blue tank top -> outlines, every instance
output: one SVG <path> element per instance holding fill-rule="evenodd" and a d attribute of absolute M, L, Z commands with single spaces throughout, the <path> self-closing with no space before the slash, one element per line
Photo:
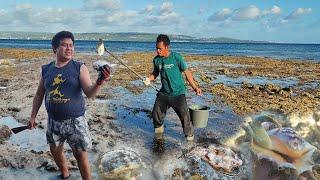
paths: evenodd
<path fill-rule="evenodd" d="M 64 120 L 72 118 L 76 118 L 84 115 L 85 111 L 85 104 L 84 99 L 82 94 L 82 90 L 80 82 L 80 68 L 83 63 L 77 61 L 71 60 L 68 64 L 60 68 L 56 67 L 54 61 L 46 65 L 42 65 L 42 76 L 44 84 L 45 90 L 45 104 L 49 117 L 50 117 L 56 120 Z"/>

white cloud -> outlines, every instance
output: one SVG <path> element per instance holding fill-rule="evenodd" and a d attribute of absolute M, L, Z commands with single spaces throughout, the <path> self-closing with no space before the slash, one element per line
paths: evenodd
<path fill-rule="evenodd" d="M 232 19 L 236 21 L 253 20 L 259 17 L 260 13 L 259 7 L 258 9 L 256 6 L 252 5 L 247 7 L 236 9 L 233 14 Z"/>
<path fill-rule="evenodd" d="M 137 25 L 140 25 L 145 26 L 150 28 L 152 26 L 158 26 L 167 25 L 171 26 L 174 24 L 176 25 L 181 22 L 181 18 L 180 15 L 172 10 L 173 8 L 173 4 L 170 2 L 165 2 L 160 5 L 159 11 L 153 14 L 150 13 L 143 18 L 143 20 L 138 22 Z"/>
<path fill-rule="evenodd" d="M 21 11 L 30 10 L 32 9 L 32 5 L 31 4 L 23 3 L 21 4 L 17 4 L 14 9 L 17 11 Z"/>
<path fill-rule="evenodd" d="M 226 20 L 226 19 L 230 17 L 232 13 L 232 9 L 231 11 L 229 8 L 225 8 L 220 11 L 216 12 L 210 16 L 209 16 L 208 20 L 213 22 Z"/>
<path fill-rule="evenodd" d="M 98 15 L 93 18 L 96 24 L 101 25 L 131 25 L 135 23 L 134 18 L 139 14 L 135 11 L 128 11 L 126 12 L 119 12 L 109 15 L 111 14 Z"/>
<path fill-rule="evenodd" d="M 262 12 L 263 15 L 280 15 L 281 13 L 281 8 L 277 6 L 274 5 L 273 7 Z"/>
<path fill-rule="evenodd" d="M 245 7 L 234 10 L 228 9 L 230 8 L 225 8 L 220 11 L 215 12 L 215 13 L 210 16 L 209 15 L 208 21 L 213 22 L 217 22 L 224 21 L 228 20 L 230 22 L 226 23 L 229 24 L 233 21 L 248 21 L 255 20 L 255 19 L 260 21 L 266 18 L 269 18 L 268 21 L 271 21 L 281 14 L 281 8 L 277 6 L 274 6 L 270 8 L 263 11 L 261 10 L 257 7 L 253 5 Z"/>
<path fill-rule="evenodd" d="M 12 12 L 14 20 L 14 21 L 19 22 L 23 24 L 31 24 L 33 23 L 33 19 L 34 13 L 36 13 L 32 7 L 32 5 L 30 4 L 17 4 L 14 8 L 13 12 Z"/>
<path fill-rule="evenodd" d="M 0 9 L 0 17 L 3 16 L 7 15 L 6 14 L 6 11 L 4 9 Z"/>
<path fill-rule="evenodd" d="M 164 2 L 160 7 L 160 14 L 172 13 L 170 12 L 172 12 L 173 4 L 170 2 Z"/>
<path fill-rule="evenodd" d="M 10 24 L 13 20 L 12 14 L 11 16 L 6 10 L 0 9 L 0 25 L 4 24 L 2 25 Z"/>
<path fill-rule="evenodd" d="M 279 22 L 280 25 L 284 25 L 288 23 L 289 21 L 285 19 L 281 19 Z"/>
<path fill-rule="evenodd" d="M 67 25 L 70 24 L 80 24 L 80 22 L 84 20 L 84 17 L 81 12 L 77 10 L 67 9 L 57 8 L 59 9 L 53 8 L 47 8 L 43 9 L 34 15 L 34 19 L 36 19 L 44 24 L 51 23 L 59 23 Z"/>
<path fill-rule="evenodd" d="M 144 9 L 145 12 L 150 13 L 154 10 L 154 6 L 152 5 L 147 5 Z"/>
<path fill-rule="evenodd" d="M 172 25 L 174 22 L 175 24 L 180 22 L 180 17 L 177 13 L 173 12 L 170 12 L 165 14 L 156 16 L 152 15 L 147 17 L 144 20 L 141 24 L 149 26 L 167 25 Z"/>
<path fill-rule="evenodd" d="M 273 6 L 270 11 L 272 13 L 270 14 L 275 14 L 276 15 L 281 14 L 281 8 L 277 6 Z"/>
<path fill-rule="evenodd" d="M 223 28 L 229 28 L 233 27 L 233 24 L 229 19 L 222 22 L 223 23 L 218 24 L 218 27 Z"/>
<path fill-rule="evenodd" d="M 198 11 L 198 14 L 203 14 L 207 11 L 203 8 L 200 8 Z"/>
<path fill-rule="evenodd" d="M 287 16 L 285 19 L 297 19 L 303 15 L 306 14 L 310 13 L 312 10 L 311 8 L 299 8 L 297 9 Z"/>
<path fill-rule="evenodd" d="M 40 29 L 51 26 L 53 24 L 57 26 L 61 26 L 62 25 L 71 27 L 72 25 L 81 24 L 85 18 L 82 13 L 78 10 L 73 9 L 53 8 L 35 8 L 29 4 L 17 4 L 12 11 L 8 12 L 5 18 L 11 19 L 6 21 L 8 22 L 8 25 L 19 27 L 25 26 L 25 28 L 32 28 L 36 27 Z M 2 20 L 1 14 L 0 17 Z M 0 23 L 2 22 L 4 21 L 0 21 Z"/>
<path fill-rule="evenodd" d="M 84 0 L 84 10 L 102 10 L 106 11 L 111 10 L 115 10 L 120 9 L 121 5 L 120 0 Z"/>

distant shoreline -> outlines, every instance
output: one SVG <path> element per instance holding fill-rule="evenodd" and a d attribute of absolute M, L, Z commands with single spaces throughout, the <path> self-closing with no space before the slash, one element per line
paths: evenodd
<path fill-rule="evenodd" d="M 268 44 L 273 45 L 271 44 L 278 45 L 276 44 L 283 45 L 320 45 L 320 43 L 296 43 L 278 42 L 261 42 L 257 41 L 247 42 L 224 42 L 206 41 L 178 41 L 172 40 L 171 43 L 189 43 L 208 44 Z M 0 40 L 13 40 L 32 41 L 51 41 L 51 39 L 35 39 L 17 38 L 0 38 Z M 150 43 L 155 41 L 153 40 L 112 40 L 106 40 L 104 41 L 113 42 L 135 42 Z M 81 41 L 98 42 L 98 40 L 92 39 L 76 39 L 77 41 Z"/>
<path fill-rule="evenodd" d="M 111 41 L 134 41 L 153 42 L 159 34 L 155 33 L 151 33 L 129 32 L 107 33 L 99 32 L 94 32 L 92 33 L 74 33 L 75 38 L 80 40 L 94 40 L 103 39 Z M 225 37 L 214 37 L 216 38 L 210 37 L 202 38 L 185 35 L 168 34 L 171 40 L 181 42 L 181 41 L 185 42 L 206 42 L 229 43 L 257 43 L 259 42 L 264 43 L 268 43 L 268 41 L 246 40 L 236 39 Z M 53 37 L 54 33 L 44 32 L 21 32 L 17 31 L 13 32 L 4 31 L 0 31 L 0 39 L 14 39 L 45 40 L 49 40 Z"/>

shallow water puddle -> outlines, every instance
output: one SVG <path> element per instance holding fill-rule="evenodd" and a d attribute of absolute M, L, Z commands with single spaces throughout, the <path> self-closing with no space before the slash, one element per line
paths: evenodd
<path fill-rule="evenodd" d="M 14 145 L 18 145 L 20 148 L 20 150 L 26 151 L 33 150 L 36 152 L 45 151 L 49 150 L 48 146 L 46 143 L 46 137 L 45 132 L 39 129 L 35 129 L 31 130 L 28 129 L 23 131 L 16 134 L 13 133 L 12 135 L 7 142 Z M 5 117 L 0 119 L 0 124 L 5 125 L 6 125 L 10 128 L 18 127 L 23 125 L 15 120 L 13 117 Z"/>
<path fill-rule="evenodd" d="M 37 129 L 29 130 L 28 129 L 15 134 L 13 133 L 12 135 L 6 143 L 18 146 L 21 151 L 45 152 L 49 152 L 49 147 L 46 141 L 46 137 L 45 130 L 35 128 Z M 43 179 L 58 180 L 59 172 L 51 172 L 46 170 L 42 168 L 24 168 L 20 169 L 8 168 L 1 168 L 0 175 L 0 180 L 4 179 L 7 180 L 24 179 L 41 180 Z M 12 117 L 5 117 L 0 119 L 0 124 L 6 125 L 10 128 L 18 127 L 19 126 L 23 126 L 23 124 L 19 123 Z M 66 149 L 65 153 L 67 158 L 69 159 L 73 157 L 72 153 L 69 146 L 65 143 L 65 149 Z M 72 175 L 70 179 L 81 179 L 80 172 L 77 170 L 71 172 Z M 96 166 L 92 166 L 92 173 L 93 179 L 97 179 L 99 176 L 97 171 Z M 93 153 L 89 153 L 89 161 L 94 165 L 96 157 Z"/>
<path fill-rule="evenodd" d="M 300 88 L 302 89 L 300 90 L 313 89 L 317 89 L 320 85 L 320 80 L 313 80 L 315 81 L 311 81 L 303 83 L 303 84 Z"/>
<path fill-rule="evenodd" d="M 169 110 L 165 119 L 165 133 L 161 140 L 154 136 L 151 113 L 156 96 L 156 93 L 151 87 L 141 93 L 136 95 L 124 88 L 120 87 L 107 89 L 115 97 L 106 100 L 100 99 L 94 100 L 100 103 L 107 104 L 112 112 L 116 113 L 116 124 L 124 129 L 125 135 L 125 144 L 118 144 L 113 149 L 121 148 L 121 146 L 129 147 L 138 152 L 148 165 L 141 173 L 138 179 L 156 179 L 171 176 L 176 168 L 183 168 L 187 166 L 184 158 L 180 158 L 184 151 L 189 149 L 198 143 L 187 143 L 183 134 L 179 119 L 172 109 Z M 209 116 L 208 127 L 195 130 L 196 140 L 206 136 L 211 133 L 218 138 L 226 133 L 233 133 L 234 129 L 230 126 L 230 128 L 225 128 L 225 123 L 241 123 L 239 118 L 232 112 L 230 108 L 211 103 L 211 99 L 216 98 L 207 93 L 202 97 L 195 96 L 193 92 L 187 95 L 188 105 L 199 104 L 208 105 L 211 109 Z M 22 149 L 27 150 L 36 149 L 41 150 L 49 150 L 46 142 L 44 130 L 26 130 L 14 135 L 10 138 L 9 143 L 19 145 Z M 17 171 L 17 175 L 10 175 L 16 172 L 12 169 L 4 169 L 0 175 L 8 179 L 15 179 L 25 177 L 41 177 L 45 179 L 54 179 L 59 172 L 50 172 L 40 169 L 36 169 L 30 170 L 27 168 Z M 13 117 L 0 118 L 0 123 L 8 125 L 11 128 L 23 125 L 15 121 Z M 91 164 L 99 164 L 98 154 L 93 153 L 89 153 Z M 99 175 L 98 167 L 94 165 L 92 168 L 92 172 L 95 179 L 100 178 Z M 79 171 L 72 172 L 74 178 L 80 178 Z M 208 169 L 204 168 L 202 174 L 205 174 Z M 68 151 L 66 156 L 71 157 Z M 30 139 L 35 142 L 31 144 Z M 22 138 L 17 136 L 21 134 Z"/>
<path fill-rule="evenodd" d="M 229 107 L 224 106 L 221 104 L 214 104 L 210 102 L 215 98 L 211 94 L 205 93 L 200 97 L 191 92 L 187 96 L 188 105 L 199 104 L 209 106 L 211 110 L 209 114 L 208 124 L 207 128 L 195 129 L 195 143 L 187 143 L 183 133 L 180 121 L 178 117 L 172 109 L 169 109 L 165 118 L 164 123 L 165 131 L 163 136 L 159 138 L 154 136 L 153 124 L 151 114 L 156 96 L 156 92 L 152 88 L 148 88 L 140 94 L 134 94 L 124 88 L 118 87 L 108 89 L 109 93 L 114 93 L 116 97 L 122 97 L 120 98 L 113 98 L 105 100 L 95 100 L 100 103 L 108 103 L 110 110 L 116 114 L 116 119 L 115 123 L 119 126 L 123 128 L 128 139 L 126 146 L 130 147 L 149 160 L 151 164 L 150 167 L 157 167 L 164 162 L 164 164 L 168 163 L 168 159 L 173 160 L 171 168 L 160 168 L 158 176 L 162 177 L 166 175 L 171 175 L 174 168 L 180 167 L 184 167 L 186 162 L 180 158 L 184 151 L 192 147 L 197 145 L 197 140 L 207 138 L 209 139 L 220 138 L 231 135 L 237 131 L 237 128 L 242 121 L 240 117 L 235 114 Z M 142 177 L 149 177 L 148 175 L 152 170 L 150 169 L 142 174 Z"/>
<path fill-rule="evenodd" d="M 224 67 L 236 68 L 243 67 L 249 67 L 253 65 L 234 64 L 224 63 L 223 63 L 215 61 L 201 61 L 195 62 L 195 61 L 193 62 L 187 62 L 189 67 L 206 67 L 211 68 L 215 66 Z"/>
<path fill-rule="evenodd" d="M 106 103 L 113 104 L 110 106 L 110 110 L 115 112 L 117 116 L 117 123 L 125 128 L 130 131 L 134 127 L 134 133 L 138 135 L 145 136 L 149 136 L 149 140 L 153 138 L 153 126 L 152 119 L 151 115 L 153 106 L 156 96 L 156 92 L 150 88 L 146 90 L 141 94 L 135 95 L 123 88 L 116 88 L 117 93 L 115 97 L 121 97 L 121 99 L 116 99 L 116 98 L 105 100 L 96 100 L 102 103 Z M 211 110 L 209 114 L 208 125 L 204 130 L 225 131 L 226 129 L 222 128 L 222 129 L 218 126 L 220 122 L 228 123 L 231 122 L 231 124 L 237 125 L 241 122 L 240 117 L 233 112 L 231 108 L 222 105 L 210 103 L 214 97 L 206 93 L 202 96 L 197 96 L 192 93 L 187 94 L 187 101 L 189 106 L 196 104 L 204 105 L 209 106 Z M 171 107 L 168 111 L 164 121 L 165 127 L 165 135 L 173 138 L 177 140 L 181 141 L 185 140 L 180 123 L 179 119 Z M 110 89 L 113 93 L 115 90 Z M 227 132 L 221 132 L 222 134 Z M 223 123 L 220 125 L 223 126 Z"/>
<path fill-rule="evenodd" d="M 223 83 L 230 86 L 240 86 L 244 83 L 249 83 L 255 85 L 263 85 L 269 83 L 277 85 L 283 88 L 284 87 L 291 87 L 296 86 L 299 82 L 300 81 L 296 78 L 290 77 L 287 78 L 271 79 L 264 77 L 257 76 L 249 77 L 242 76 L 234 78 L 223 75 L 222 75 L 213 74 L 208 77 L 212 76 L 212 83 L 215 84 L 219 83 Z"/>
<path fill-rule="evenodd" d="M 257 76 L 253 76 L 247 77 L 249 76 L 230 77 L 226 75 L 222 74 L 218 74 L 212 71 L 212 67 L 216 66 L 217 68 L 226 67 L 233 68 L 242 67 L 246 67 L 249 65 L 233 64 L 229 64 L 217 62 L 194 62 L 190 63 L 191 67 L 195 67 L 199 68 L 199 66 L 202 66 L 203 71 L 202 71 L 207 77 L 211 79 L 211 85 L 219 83 L 222 83 L 229 86 L 233 86 L 238 87 L 242 85 L 244 83 L 249 83 L 255 85 L 263 85 L 269 83 L 277 85 L 283 88 L 284 87 L 290 87 L 297 86 L 299 83 L 299 79 L 292 77 L 277 78 L 273 79 L 265 77 Z M 194 75 L 196 80 L 199 82 L 203 82 L 201 81 L 199 76 L 198 78 L 196 72 Z M 310 86 L 313 86 L 317 83 L 314 83 L 310 82 Z"/>

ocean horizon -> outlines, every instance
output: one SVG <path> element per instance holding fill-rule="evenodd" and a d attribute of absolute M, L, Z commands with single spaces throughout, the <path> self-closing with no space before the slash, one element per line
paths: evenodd
<path fill-rule="evenodd" d="M 226 43 L 204 42 L 171 42 L 171 50 L 180 53 L 204 55 L 219 55 L 236 56 L 259 57 L 264 57 L 282 60 L 286 60 L 290 59 L 295 60 L 308 60 L 320 62 L 320 44 L 305 44 L 283 43 Z M 155 51 L 155 42 L 129 41 L 105 41 L 106 48 L 113 52 L 119 53 L 136 52 L 150 52 Z M 12 39 L 0 39 L 0 48 L 23 48 L 28 49 L 51 50 L 51 40 L 34 40 Z M 95 48 L 98 41 L 86 40 L 76 40 L 75 43 L 76 52 L 83 53 L 95 53 Z"/>

